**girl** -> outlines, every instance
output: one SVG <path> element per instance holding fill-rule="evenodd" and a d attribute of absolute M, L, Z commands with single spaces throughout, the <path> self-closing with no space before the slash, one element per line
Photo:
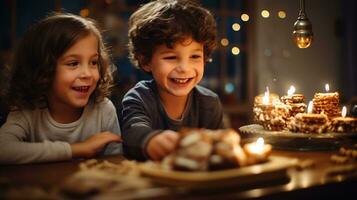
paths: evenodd
<path fill-rule="evenodd" d="M 6 97 L 11 110 L 4 125 L 0 128 L 0 163 L 24 163 L 66 160 L 81 157 L 87 158 L 95 156 L 99 153 L 106 154 L 122 153 L 120 134 L 120 130 L 115 108 L 110 100 L 105 97 L 109 95 L 109 89 L 111 85 L 110 65 L 107 53 L 103 43 L 101 34 L 93 21 L 71 14 L 54 14 L 39 22 L 26 33 L 16 52 Z"/>

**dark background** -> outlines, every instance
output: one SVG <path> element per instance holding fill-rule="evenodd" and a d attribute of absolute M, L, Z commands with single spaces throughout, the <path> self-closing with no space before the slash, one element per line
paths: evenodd
<path fill-rule="evenodd" d="M 313 25 L 314 37 L 314 44 L 308 49 L 300 50 L 292 43 L 291 36 L 293 23 L 297 18 L 299 7 L 299 0 L 200 0 L 202 5 L 212 11 L 217 21 L 219 33 L 218 42 L 220 47 L 214 52 L 212 62 L 207 63 L 204 78 L 200 84 L 209 88 L 218 93 L 223 103 L 227 119 L 227 123 L 236 129 L 242 125 L 252 123 L 252 105 L 254 96 L 262 92 L 267 85 L 281 95 L 284 94 L 292 78 L 299 87 L 301 92 L 310 98 L 323 82 L 331 82 L 333 90 L 340 92 L 342 104 L 351 105 L 355 100 L 357 94 L 356 37 L 356 1 L 350 0 L 314 0 L 306 1 L 306 12 Z M 117 67 L 118 85 L 113 93 L 112 100 L 119 109 L 122 95 L 139 80 L 150 78 L 145 74 L 133 68 L 128 59 L 127 46 L 127 21 L 132 12 L 140 5 L 149 1 L 129 0 L 37 0 L 32 1 L 20 0 L 0 0 L 0 66 L 2 70 L 10 62 L 14 48 L 26 29 L 32 24 L 44 17 L 52 11 L 64 11 L 96 19 L 103 31 L 105 40 L 111 51 L 112 59 Z M 6 120 L 6 109 L 2 104 L 0 112 L 0 125 Z M 276 13 L 280 10 L 285 11 L 288 16 L 283 19 L 277 18 Z M 264 19 L 260 14 L 263 8 L 270 12 L 270 18 Z M 243 21 L 240 16 L 245 13 L 251 18 L 247 22 Z M 239 32 L 232 29 L 233 23 L 237 23 L 241 26 Z M 240 51 L 236 56 L 232 52 L 232 47 L 238 47 Z M 221 43 L 221 39 L 227 39 L 230 43 L 226 45 Z M 319 64 L 324 59 L 327 63 Z M 332 55 L 326 57 L 326 52 Z M 292 69 L 287 69 L 287 64 Z"/>

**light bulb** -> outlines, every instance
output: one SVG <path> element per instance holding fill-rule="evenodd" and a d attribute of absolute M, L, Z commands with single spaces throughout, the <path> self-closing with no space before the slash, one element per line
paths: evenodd
<path fill-rule="evenodd" d="M 310 46 L 312 42 L 313 38 L 312 25 L 308 18 L 307 17 L 305 11 L 304 0 L 300 0 L 300 9 L 298 18 L 296 22 L 294 23 L 293 40 L 298 47 L 301 48 L 306 48 Z"/>

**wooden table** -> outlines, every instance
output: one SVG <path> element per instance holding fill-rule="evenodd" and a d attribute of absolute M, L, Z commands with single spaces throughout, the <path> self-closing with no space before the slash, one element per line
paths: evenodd
<path fill-rule="evenodd" d="M 273 183 L 266 183 L 248 187 L 232 188 L 217 191 L 211 190 L 197 192 L 191 192 L 183 190 L 167 189 L 151 191 L 147 197 L 153 199 L 226 199 L 268 199 L 272 198 L 277 199 L 320 199 L 324 197 L 335 198 L 342 197 L 342 195 L 354 195 L 357 185 L 357 178 L 356 161 L 348 165 L 350 168 L 346 167 L 347 165 L 341 165 L 333 164 L 330 160 L 331 155 L 337 152 L 332 151 L 310 152 L 282 151 L 274 150 L 271 155 L 298 158 L 303 163 L 310 160 L 314 162 L 314 166 L 304 169 L 290 169 L 288 172 L 290 179 Z M 4 185 L 9 186 L 39 186 L 46 189 L 50 189 L 63 181 L 65 177 L 69 176 L 77 170 L 80 160 L 73 160 L 73 161 L 49 163 L 20 165 L 6 165 L 0 166 L 0 197 L 5 194 L 7 187 L 3 187 Z M 110 156 L 112 157 L 101 158 L 116 163 L 121 162 L 124 158 L 121 156 Z M 332 173 L 332 171 L 342 167 L 343 171 Z"/>

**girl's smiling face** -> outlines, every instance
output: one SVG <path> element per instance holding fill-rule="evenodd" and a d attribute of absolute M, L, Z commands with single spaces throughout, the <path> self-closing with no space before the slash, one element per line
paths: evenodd
<path fill-rule="evenodd" d="M 182 41 L 175 43 L 172 49 L 164 45 L 158 46 L 153 53 L 151 60 L 147 65 L 143 66 L 143 69 L 148 72 L 151 72 L 157 84 L 160 97 L 164 99 L 174 96 L 179 97 L 186 97 L 194 87 L 199 83 L 202 78 L 204 70 L 204 49 L 203 44 L 197 42 L 191 38 L 187 38 Z"/>
<path fill-rule="evenodd" d="M 97 37 L 93 34 L 89 34 L 82 38 L 81 38 L 62 55 L 57 61 L 55 77 L 52 84 L 52 90 L 50 91 L 48 96 L 49 106 L 66 109 L 75 109 L 82 108 L 87 105 L 88 102 L 91 95 L 95 89 L 100 76 L 99 74 L 98 57 L 98 42 Z"/>

